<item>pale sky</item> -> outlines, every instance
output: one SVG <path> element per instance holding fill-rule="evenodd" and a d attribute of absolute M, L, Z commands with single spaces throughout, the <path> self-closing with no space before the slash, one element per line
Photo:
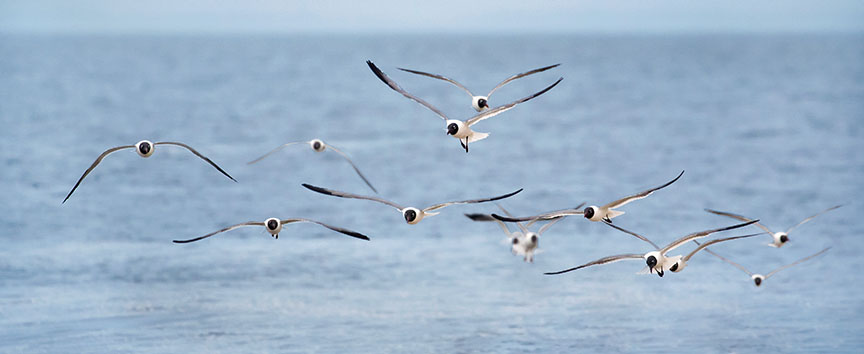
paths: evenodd
<path fill-rule="evenodd" d="M 181 0 L 0 0 L 0 32 L 92 33 L 305 33 L 328 32 L 351 33 L 460 33 L 473 34 L 543 32 L 580 33 L 585 32 L 628 33 L 800 32 L 864 32 L 864 1 L 858 0 L 771 0 L 767 1 L 705 0 L 508 1 L 480 0 L 408 1 L 392 0 L 374 1 Z"/>

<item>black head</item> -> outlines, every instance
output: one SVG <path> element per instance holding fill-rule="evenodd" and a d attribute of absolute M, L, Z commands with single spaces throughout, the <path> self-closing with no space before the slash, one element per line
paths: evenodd
<path fill-rule="evenodd" d="M 654 255 L 650 256 L 646 259 L 646 264 L 647 264 L 649 268 L 653 269 L 657 264 L 657 259 Z"/>
<path fill-rule="evenodd" d="M 674 272 L 678 270 L 679 265 L 680 264 L 676 262 L 669 270 L 670 270 Z"/>
<path fill-rule="evenodd" d="M 760 286 L 762 282 L 762 278 L 756 277 L 758 278 L 754 278 L 754 282 L 756 286 Z"/>
<path fill-rule="evenodd" d="M 266 227 L 270 230 L 275 230 L 277 229 L 279 225 L 278 221 L 272 219 L 268 221 Z"/>
<path fill-rule="evenodd" d="M 588 219 L 592 218 L 594 215 L 595 214 L 594 209 L 593 207 L 586 207 L 583 212 L 583 216 Z"/>
<path fill-rule="evenodd" d="M 152 147 L 150 143 L 146 142 L 143 142 L 138 145 L 138 149 L 140 153 L 146 155 L 151 151 Z"/>
<path fill-rule="evenodd" d="M 480 98 L 478 101 L 478 106 L 481 108 L 489 108 L 488 103 L 486 99 Z"/>
<path fill-rule="evenodd" d="M 512 240 L 512 244 L 515 245 L 517 245 L 519 242 L 518 238 L 515 238 L 515 236 Z"/>
<path fill-rule="evenodd" d="M 531 242 L 536 244 L 538 240 L 538 239 L 537 235 L 532 235 L 531 238 Z"/>
<path fill-rule="evenodd" d="M 318 150 L 320 150 L 322 146 L 321 142 L 317 141 L 313 142 L 313 149 Z"/>
<path fill-rule="evenodd" d="M 416 219 L 417 215 L 416 211 L 408 209 L 404 214 L 404 217 L 407 222 L 412 222 Z"/>
<path fill-rule="evenodd" d="M 458 132 L 459 128 L 457 124 L 455 123 L 450 123 L 447 127 L 447 134 L 450 135 L 454 135 Z"/>
<path fill-rule="evenodd" d="M 785 243 L 789 241 L 789 239 L 787 235 L 781 235 L 780 240 L 781 243 Z"/>

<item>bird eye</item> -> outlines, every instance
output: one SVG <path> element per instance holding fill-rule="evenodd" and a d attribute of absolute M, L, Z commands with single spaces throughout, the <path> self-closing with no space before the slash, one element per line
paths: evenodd
<path fill-rule="evenodd" d="M 268 229 L 273 230 L 275 230 L 278 226 L 278 222 L 275 220 L 269 220 L 267 223 L 267 225 Z"/>
<path fill-rule="evenodd" d="M 585 218 L 589 219 L 593 217 L 594 215 L 594 211 L 593 207 L 588 207 L 584 209 L 583 214 Z"/>
<path fill-rule="evenodd" d="M 649 267 L 653 268 L 657 264 L 657 260 L 654 255 L 647 257 L 646 263 Z"/>
<path fill-rule="evenodd" d="M 788 241 L 789 239 L 787 235 L 782 235 L 780 238 L 781 243 L 784 243 Z"/>
<path fill-rule="evenodd" d="M 447 131 L 449 135 L 454 135 L 458 132 L 459 128 L 457 124 L 456 123 L 452 123 L 448 125 L 447 130 Z"/>

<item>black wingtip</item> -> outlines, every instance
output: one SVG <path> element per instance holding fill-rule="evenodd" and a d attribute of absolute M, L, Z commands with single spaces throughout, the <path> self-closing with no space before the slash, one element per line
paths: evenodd
<path fill-rule="evenodd" d="M 464 215 L 468 218 L 474 221 L 493 221 L 496 219 L 495 218 L 487 214 L 477 213 L 465 213 Z"/>
<path fill-rule="evenodd" d="M 306 183 L 302 183 L 301 185 L 306 188 L 319 193 L 327 195 L 334 195 L 330 191 L 324 188 L 311 185 Z"/>
<path fill-rule="evenodd" d="M 171 242 L 175 243 L 180 244 L 192 242 L 189 240 L 174 240 Z"/>
<path fill-rule="evenodd" d="M 494 213 L 492 213 L 491 216 L 496 219 L 501 221 L 510 222 L 518 222 L 518 220 L 508 217 L 499 215 Z"/>

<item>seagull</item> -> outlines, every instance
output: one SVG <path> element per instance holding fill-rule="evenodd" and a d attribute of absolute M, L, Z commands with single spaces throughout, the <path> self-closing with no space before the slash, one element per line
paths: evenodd
<path fill-rule="evenodd" d="M 108 155 L 116 151 L 134 148 L 137 154 L 143 158 L 148 158 L 154 153 L 156 145 L 173 145 L 185 148 L 214 167 L 220 172 L 233 181 L 238 182 L 221 168 L 212 161 L 188 145 L 178 142 L 159 142 L 153 143 L 147 140 L 143 140 L 133 145 L 125 145 L 111 148 L 103 152 L 84 173 L 79 179 L 71 191 L 67 195 L 61 204 L 65 203 L 87 175 Z"/>
<path fill-rule="evenodd" d="M 315 220 L 300 218 L 283 219 L 273 218 L 269 218 L 262 222 L 258 222 L 252 221 L 229 226 L 217 231 L 196 238 L 184 240 L 173 240 L 174 243 L 188 243 L 198 241 L 215 235 L 220 233 L 229 231 L 246 226 L 264 226 L 267 232 L 276 239 L 278 239 L 279 234 L 285 224 L 300 222 L 305 222 L 314 223 L 343 234 L 368 241 L 368 237 L 360 233 L 346 229 L 326 224 Z"/>
<path fill-rule="evenodd" d="M 411 207 L 405 207 L 391 201 L 376 197 L 358 195 L 319 187 L 304 183 L 302 185 L 306 188 L 319 193 L 332 196 L 344 198 L 362 199 L 374 201 L 392 206 L 401 212 L 406 222 L 411 225 L 419 223 L 425 217 L 436 215 L 440 212 L 432 212 L 454 204 L 465 204 L 480 203 L 498 200 L 510 197 L 522 191 L 521 189 L 511 193 L 490 198 L 447 202 L 438 204 L 422 209 Z"/>
<path fill-rule="evenodd" d="M 526 226 L 521 223 L 516 223 L 522 231 L 511 232 L 504 222 L 496 219 L 488 214 L 472 213 L 470 214 L 466 213 L 465 216 L 474 221 L 495 221 L 508 237 L 508 242 L 511 246 L 511 252 L 514 254 L 522 255 L 525 262 L 533 262 L 534 255 L 539 247 L 539 236 L 545 232 L 550 227 L 562 218 L 554 219 L 541 227 L 536 233 L 529 230 Z M 497 206 L 506 214 L 509 215 L 509 212 L 500 205 Z M 535 221 L 532 221 L 527 224 L 529 228 Z"/>
<path fill-rule="evenodd" d="M 750 275 L 755 285 L 755 286 L 759 287 L 766 279 L 780 271 L 806 261 L 828 251 L 832 247 L 828 247 L 812 255 L 806 257 L 787 265 L 778 268 L 770 272 L 763 276 L 763 275 L 757 273 L 753 273 L 744 267 L 730 260 L 723 257 L 708 249 L 705 249 L 705 251 L 738 268 Z"/>
<path fill-rule="evenodd" d="M 510 82 L 517 79 L 554 68 L 561 64 L 556 64 L 517 74 L 510 77 L 500 83 L 491 90 L 487 95 L 483 96 L 475 95 L 463 85 L 452 79 L 439 75 L 409 69 L 399 68 L 400 70 L 411 73 L 430 77 L 448 82 L 460 88 L 472 96 L 472 106 L 477 112 L 481 112 L 484 110 L 489 108 L 488 101 L 489 96 L 498 89 Z"/>
<path fill-rule="evenodd" d="M 675 262 L 680 261 L 681 256 L 671 257 L 667 257 L 667 253 L 684 244 L 692 240 L 706 237 L 713 233 L 730 230 L 746 226 L 759 221 L 755 220 L 748 222 L 726 227 L 698 232 L 689 234 L 678 239 L 667 245 L 662 249 L 645 237 L 617 226 L 610 223 L 604 223 L 611 227 L 634 236 L 654 246 L 656 250 L 643 254 L 624 254 L 609 256 L 572 268 L 556 272 L 549 272 L 544 274 L 549 275 L 554 275 L 561 274 L 591 266 L 611 263 L 623 260 L 634 259 L 644 259 L 647 265 L 647 273 L 655 273 L 662 278 L 666 270 L 670 270 L 670 268 Z"/>
<path fill-rule="evenodd" d="M 756 225 L 764 230 L 773 237 L 773 242 L 767 245 L 772 247 L 779 248 L 789 241 L 788 234 L 794 229 L 803 224 L 824 213 L 841 207 L 843 205 L 836 205 L 806 218 L 794 226 L 785 231 L 773 232 L 765 226 L 757 222 Z M 715 214 L 725 216 L 743 221 L 748 221 L 752 219 L 737 214 L 709 209 L 706 208 L 705 211 Z"/>
<path fill-rule="evenodd" d="M 262 156 L 254 160 L 247 163 L 249 165 L 253 164 L 282 149 L 288 146 L 301 143 L 308 143 L 314 152 L 322 152 L 329 148 L 340 155 L 350 164 L 361 179 L 376 193 L 378 193 L 376 189 L 362 173 L 347 155 L 332 145 L 326 143 L 319 139 L 314 139 L 309 141 L 291 142 L 282 145 L 276 148 Z"/>
<path fill-rule="evenodd" d="M 464 121 L 449 118 L 441 111 L 427 102 L 409 93 L 403 89 L 385 74 L 375 65 L 371 61 L 367 60 L 367 64 L 374 73 L 380 79 L 392 89 L 400 93 L 407 98 L 412 100 L 428 108 L 445 120 L 445 126 L 446 134 L 458 139 L 460 143 L 467 153 L 469 143 L 479 141 L 485 139 L 490 134 L 472 131 L 470 127 L 480 121 L 493 117 L 514 107 L 518 104 L 528 101 L 550 90 L 564 79 L 560 77 L 556 82 L 539 92 L 532 95 L 510 103 L 496 107 L 480 113 Z"/>
<path fill-rule="evenodd" d="M 739 239 L 752 237 L 764 234 L 764 232 L 758 233 L 740 236 L 729 237 L 712 240 L 700 245 L 698 241 L 692 240 L 699 246 L 684 257 L 680 256 L 671 257 L 667 257 L 667 262 L 672 265 L 667 269 L 676 273 L 682 271 L 688 264 L 687 262 L 698 252 L 709 246 L 717 243 Z"/>
<path fill-rule="evenodd" d="M 498 215 L 493 213 L 492 216 L 500 220 L 507 222 L 511 222 L 537 220 L 547 220 L 560 217 L 574 215 L 582 215 L 587 219 L 591 221 L 603 221 L 607 223 L 611 223 L 612 219 L 625 213 L 615 209 L 623 206 L 633 201 L 645 198 L 654 192 L 670 185 L 675 182 L 684 174 L 683 169 L 680 174 L 672 180 L 660 186 L 643 191 L 620 199 L 599 207 L 592 205 L 580 211 L 581 205 L 575 208 L 558 210 L 533 216 L 515 218 Z"/>

